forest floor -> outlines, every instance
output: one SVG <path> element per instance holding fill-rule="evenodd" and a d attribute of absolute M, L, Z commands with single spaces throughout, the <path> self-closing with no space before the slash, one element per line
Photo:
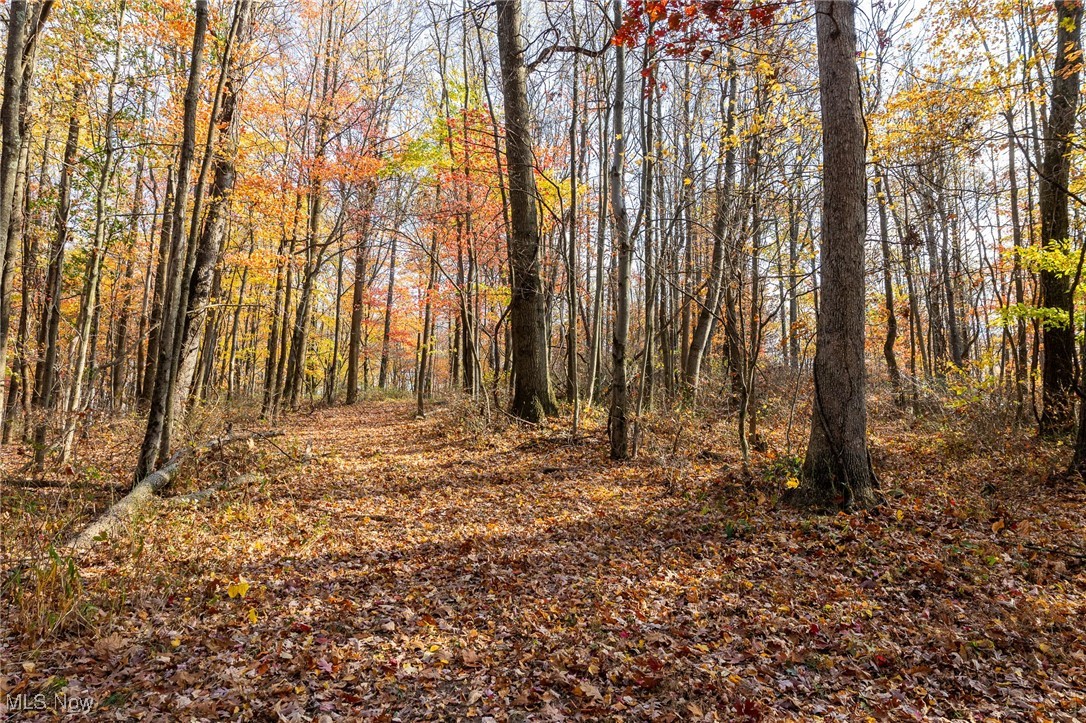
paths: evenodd
<path fill-rule="evenodd" d="M 743 475 L 722 436 L 731 422 L 676 424 L 630 464 L 609 462 L 600 418 L 588 418 L 585 438 L 572 442 L 567 429 L 487 428 L 450 403 L 417 422 L 408 402 L 372 400 L 355 406 L 320 409 L 282 419 L 283 437 L 199 457 L 169 493 L 185 492 L 249 470 L 263 476 L 197 504 L 157 504 L 124 534 L 103 542 L 71 564 L 61 554 L 35 562 L 3 596 L 0 698 L 11 721 L 63 719 L 58 705 L 89 706 L 91 720 L 484 721 L 619 720 L 1086 720 L 1086 486 L 1047 478 L 1064 451 L 1021 435 L 984 443 L 953 430 L 884 419 L 875 425 L 872 442 L 888 505 L 873 512 L 826 517 L 804 515 L 776 503 L 794 471 L 794 459 L 758 454 L 751 476 Z M 4 569 L 77 530 L 123 491 L 139 437 L 135 422 L 102 423 L 80 447 L 80 462 L 43 482 L 6 476 L 3 493 Z M 11 446 L 0 458 L 5 470 L 17 469 L 27 451 Z M 22 711 L 40 694 L 52 710 Z"/>

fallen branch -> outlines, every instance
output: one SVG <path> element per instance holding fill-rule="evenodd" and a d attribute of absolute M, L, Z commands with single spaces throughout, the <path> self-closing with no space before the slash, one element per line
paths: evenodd
<path fill-rule="evenodd" d="M 173 505 L 179 505 L 200 502 L 210 498 L 218 492 L 246 485 L 255 482 L 264 481 L 263 475 L 251 473 L 242 475 L 233 479 L 223 481 L 217 484 L 195 492 L 173 496 L 164 501 Z"/>
<path fill-rule="evenodd" d="M 1082 561 L 1086 561 L 1086 550 L 1073 547 L 1069 550 L 1062 547 L 1054 547 L 1039 545 L 1025 542 L 1022 546 L 1033 551 L 1042 552 L 1050 554 L 1062 555 Z"/>
<path fill-rule="evenodd" d="M 200 453 L 216 450 L 235 442 L 269 438 L 282 435 L 280 431 L 271 431 L 243 434 L 233 434 L 193 447 L 188 447 L 177 452 L 169 459 L 165 465 L 138 482 L 128 494 L 116 503 L 75 537 L 68 541 L 65 546 L 74 552 L 86 550 L 115 530 L 151 501 L 161 489 L 165 488 L 176 476 L 182 465 L 187 459 Z"/>

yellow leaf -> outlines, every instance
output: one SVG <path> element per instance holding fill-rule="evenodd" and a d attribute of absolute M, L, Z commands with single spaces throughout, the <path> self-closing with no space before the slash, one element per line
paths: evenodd
<path fill-rule="evenodd" d="M 171 646 L 175 648 L 180 646 L 181 642 L 179 638 L 173 638 L 171 641 Z"/>
<path fill-rule="evenodd" d="M 258 616 L 254 608 L 250 608 L 247 616 L 250 622 L 254 624 L 258 621 Z"/>
<path fill-rule="evenodd" d="M 242 577 L 239 577 L 237 581 L 229 585 L 227 590 L 229 598 L 239 597 L 244 598 L 250 588 L 250 583 Z"/>
<path fill-rule="evenodd" d="M 790 489 L 794 489 L 799 488 L 800 484 L 799 480 L 795 477 L 791 477 L 786 480 L 785 484 L 786 488 Z"/>

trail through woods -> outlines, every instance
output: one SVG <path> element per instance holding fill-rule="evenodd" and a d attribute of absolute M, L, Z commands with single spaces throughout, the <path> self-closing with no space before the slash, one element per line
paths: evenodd
<path fill-rule="evenodd" d="M 12 696 L 46 694 L 93 702 L 92 720 L 759 720 L 972 718 L 1074 720 L 1086 711 L 1086 577 L 1080 556 L 1086 510 L 1082 488 L 1047 487 L 1036 470 L 1049 463 L 1046 448 L 1023 436 L 1000 448 L 955 447 L 955 439 L 899 427 L 872 442 L 891 504 L 869 513 L 810 518 L 773 504 L 783 483 L 761 472 L 746 482 L 731 472 L 738 461 L 703 449 L 711 427 L 681 435 L 674 449 L 650 450 L 631 463 L 610 463 L 602 427 L 576 445 L 559 429 L 486 431 L 465 421 L 456 406 L 439 406 L 421 422 L 408 402 L 368 402 L 283 419 L 284 437 L 198 458 L 175 494 L 245 472 L 255 481 L 193 504 L 156 506 L 125 535 L 99 544 L 79 559 L 79 602 L 53 634 L 40 640 L 22 632 L 9 595 L 5 593 L 2 684 L 11 720 L 53 720 L 59 712 L 10 710 Z M 91 495 L 84 511 L 63 508 L 52 487 L 4 483 L 4 529 L 17 530 L 38 519 L 40 534 L 56 533 L 44 519 L 88 519 L 109 501 Z M 105 470 L 130 458 L 139 434 L 105 439 L 86 444 Z M 4 568 L 28 548 L 28 538 L 8 539 Z M 77 490 L 109 488 L 84 476 Z"/>

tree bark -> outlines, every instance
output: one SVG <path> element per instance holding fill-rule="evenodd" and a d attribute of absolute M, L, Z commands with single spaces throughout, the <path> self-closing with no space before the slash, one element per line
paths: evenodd
<path fill-rule="evenodd" d="M 541 248 L 537 210 L 537 192 L 534 174 L 534 161 L 530 135 L 523 38 L 521 34 L 522 16 L 520 0 L 496 0 L 498 11 L 498 37 L 506 126 L 506 152 L 509 181 L 510 227 L 508 247 L 512 277 L 510 321 L 513 341 L 514 390 L 511 411 L 517 418 L 536 423 L 558 411 L 552 393 L 547 362 L 548 336 L 540 270 Z"/>
<path fill-rule="evenodd" d="M 867 445 L 864 352 L 864 243 L 866 221 L 865 133 L 856 55 L 855 9 L 852 3 L 817 0 L 816 5 L 817 42 L 823 150 L 823 186 L 821 276 L 822 296 L 817 318 L 817 341 L 814 364 L 814 395 L 810 439 L 802 470 L 802 481 L 793 499 L 802 506 L 823 509 L 865 508 L 876 504 L 880 499 Z"/>
<path fill-rule="evenodd" d="M 630 455 L 628 410 L 629 400 L 626 351 L 630 322 L 630 273 L 633 253 L 630 238 L 628 214 L 624 194 L 625 138 L 624 133 L 625 89 L 625 48 L 618 44 L 615 49 L 616 56 L 615 91 L 613 112 L 613 153 L 609 175 L 611 209 L 614 221 L 613 244 L 617 254 L 615 301 L 616 310 L 613 330 L 612 351 L 612 389 L 608 425 L 611 459 L 626 460 Z M 613 0 L 616 25 L 621 20 L 622 8 L 621 0 Z"/>
<path fill-rule="evenodd" d="M 1039 207 L 1041 219 L 1041 241 L 1044 246 L 1067 243 L 1069 238 L 1068 188 L 1070 169 L 1071 136 L 1075 128 L 1080 89 L 1080 43 L 1082 11 L 1081 0 L 1058 0 L 1057 5 L 1057 42 L 1055 63 L 1051 80 L 1052 88 L 1039 183 Z M 1040 421 L 1040 434 L 1050 437 L 1064 435 L 1072 430 L 1074 422 L 1074 339 L 1072 290 L 1068 276 L 1061 272 L 1043 268 L 1039 273 L 1043 307 L 1068 313 L 1068 323 L 1043 323 L 1042 413 Z"/>

